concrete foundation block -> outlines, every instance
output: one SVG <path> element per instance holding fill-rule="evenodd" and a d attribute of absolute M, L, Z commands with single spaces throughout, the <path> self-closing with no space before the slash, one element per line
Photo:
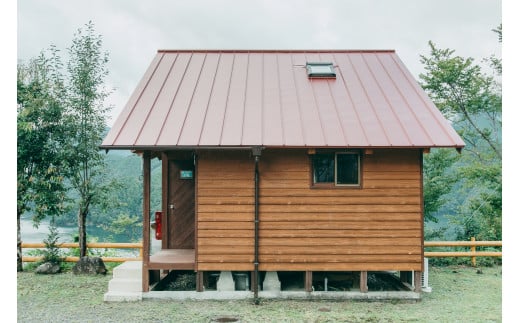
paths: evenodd
<path fill-rule="evenodd" d="M 278 278 L 277 272 L 273 271 L 275 272 L 266 272 L 266 274 L 263 283 L 263 291 L 269 291 L 280 292 L 281 290 L 281 283 Z"/>
<path fill-rule="evenodd" d="M 219 278 L 217 282 L 217 291 L 234 291 L 235 289 L 235 285 L 232 274 L 230 271 L 221 271 Z"/>

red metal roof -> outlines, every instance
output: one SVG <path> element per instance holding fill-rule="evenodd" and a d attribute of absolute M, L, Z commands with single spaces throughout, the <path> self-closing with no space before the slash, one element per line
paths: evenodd
<path fill-rule="evenodd" d="M 230 147 L 253 146 L 278 147 L 449 147 L 462 148 L 464 143 L 419 85 L 394 51 L 302 50 L 298 51 L 226 50 L 159 50 L 140 82 L 100 147 L 108 149 L 164 149 L 178 147 Z M 305 69 L 306 62 L 333 62 L 337 78 L 309 78 Z"/>

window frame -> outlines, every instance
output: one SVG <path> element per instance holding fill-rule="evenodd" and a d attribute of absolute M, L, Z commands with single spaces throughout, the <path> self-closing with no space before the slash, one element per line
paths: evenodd
<path fill-rule="evenodd" d="M 336 71 L 335 71 L 333 62 L 306 62 L 306 69 L 308 77 L 309 78 L 328 78 L 335 79 L 336 77 Z"/>
<path fill-rule="evenodd" d="M 309 156 L 310 166 L 310 188 L 327 189 L 362 189 L 362 173 L 363 175 L 362 167 L 363 169 L 362 155 L 361 151 L 353 150 L 346 151 L 317 151 L 313 154 Z M 338 167 L 337 158 L 337 154 L 350 154 L 357 155 L 357 161 L 358 165 L 357 169 L 358 175 L 358 183 L 354 184 L 337 184 L 337 165 Z M 334 182 L 315 182 L 314 165 L 314 159 L 317 155 L 333 155 L 334 165 Z"/>

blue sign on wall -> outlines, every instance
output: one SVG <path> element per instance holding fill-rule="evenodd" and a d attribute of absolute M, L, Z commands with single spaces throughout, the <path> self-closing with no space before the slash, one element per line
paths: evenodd
<path fill-rule="evenodd" d="M 180 179 L 193 179 L 193 171 L 191 170 L 180 170 Z"/>

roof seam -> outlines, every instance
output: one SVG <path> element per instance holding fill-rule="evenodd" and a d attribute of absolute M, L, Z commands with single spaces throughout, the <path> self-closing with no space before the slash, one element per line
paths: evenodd
<path fill-rule="evenodd" d="M 292 68 L 292 73 L 294 88 L 297 94 L 296 97 L 298 103 L 297 105 L 300 122 L 301 131 L 304 143 L 307 143 L 306 136 L 305 128 L 301 125 L 303 125 L 303 118 L 301 109 L 301 105 L 300 92 L 296 82 L 295 70 L 296 69 Z M 292 53 L 290 56 L 291 58 L 291 66 L 294 66 L 294 61 Z"/>
<path fill-rule="evenodd" d="M 117 142 L 118 139 L 121 133 L 126 127 L 125 127 L 127 123 L 130 118 L 138 103 L 142 97 L 145 90 L 151 81 L 152 77 L 155 73 L 163 58 L 164 58 L 164 54 L 162 54 L 156 65 L 153 70 L 150 76 L 143 87 L 143 89 L 136 100 L 133 106 L 129 112 L 118 132 L 113 141 L 113 142 Z M 135 145 L 135 140 L 134 143 Z"/>
<path fill-rule="evenodd" d="M 385 92 L 382 88 L 379 82 L 376 82 L 377 86 L 381 92 L 383 97 L 385 101 L 388 105 L 394 116 L 401 128 L 407 139 L 409 144 L 413 146 L 414 145 L 408 132 L 406 128 L 403 124 L 397 113 L 396 113 Z M 375 55 L 376 59 L 379 63 L 385 72 L 389 77 L 393 85 L 393 81 L 389 74 L 377 55 Z M 374 74 L 369 65 L 368 68 L 371 75 L 376 79 Z"/>
<path fill-rule="evenodd" d="M 246 66 L 247 66 L 246 70 L 245 81 L 244 94 L 243 98 L 242 107 L 243 111 L 242 116 L 241 133 L 240 142 L 243 143 L 244 131 L 245 117 L 246 115 L 245 104 L 247 101 L 247 90 L 248 86 L 249 70 L 249 65 L 250 57 L 249 53 L 245 56 L 247 57 L 247 61 Z"/>
<path fill-rule="evenodd" d="M 204 57 L 201 67 L 200 67 L 196 82 L 195 84 L 196 84 L 191 94 L 191 95 L 185 115 L 181 126 L 179 131 L 179 135 L 177 137 L 177 145 L 178 145 L 183 133 L 187 118 L 190 112 L 191 105 L 199 84 L 200 77 L 204 68 L 206 62 L 207 54 L 205 54 Z"/>
<path fill-rule="evenodd" d="M 207 115 L 212 96 L 216 78 L 220 65 L 220 60 L 222 56 L 223 55 L 219 54 L 217 62 L 217 66 L 213 75 L 212 85 L 211 86 L 210 93 L 209 93 L 205 111 L 201 128 L 199 133 L 199 137 L 197 141 L 198 144 L 200 144 L 201 137 L 205 127 Z"/>
<path fill-rule="evenodd" d="M 349 100 L 352 106 L 354 113 L 356 117 L 356 120 L 360 126 L 361 129 L 367 145 L 369 144 L 369 140 L 364 127 L 362 125 L 356 105 L 354 104 L 350 90 L 349 90 L 347 82 L 344 76 L 341 68 L 339 68 L 340 75 L 343 82 L 344 87 L 348 95 Z M 352 65 L 350 61 L 348 62 Z"/>
<path fill-rule="evenodd" d="M 167 122 L 172 111 L 173 106 L 178 93 L 181 87 L 180 84 L 182 84 L 182 80 L 184 79 L 192 58 L 193 56 L 191 53 L 185 67 L 183 72 L 182 76 L 179 81 L 179 86 L 177 86 L 176 90 L 167 113 L 162 122 L 161 128 L 159 133 L 153 145 L 157 145 L 163 133 L 163 131 Z M 175 62 L 177 61 L 176 59 Z"/>
<path fill-rule="evenodd" d="M 282 110 L 283 110 L 282 103 L 282 97 L 281 99 L 282 94 L 280 90 L 280 76 L 279 59 L 278 55 L 275 55 L 276 67 L 277 74 L 276 72 L 278 87 L 278 93 L 279 109 L 278 109 L 280 117 L 281 132 L 282 140 L 283 144 L 286 145 L 286 140 L 284 130 L 283 132 L 284 126 L 284 118 Z"/>
<path fill-rule="evenodd" d="M 389 138 L 382 123 L 371 99 L 363 83 L 359 77 L 359 75 L 357 71 L 356 70 L 355 65 L 351 63 L 353 67 L 354 72 L 361 86 L 369 104 L 371 108 L 384 135 L 387 142 L 391 146 Z M 365 60 L 363 56 L 361 54 L 361 58 L 363 62 L 367 65 Z M 350 61 L 350 56 L 349 59 Z"/>
<path fill-rule="evenodd" d="M 230 92 L 234 69 L 235 59 L 236 55 L 234 53 L 232 56 L 231 68 L 229 77 L 229 81 L 227 87 L 226 99 L 223 113 L 222 124 L 220 130 L 219 144 L 221 145 L 222 143 L 222 139 L 224 130 L 224 126 L 226 122 L 226 118 L 228 105 Z"/>
<path fill-rule="evenodd" d="M 426 107 L 426 109 L 435 120 L 435 121 L 450 140 L 451 140 L 455 145 L 456 141 L 447 130 L 444 125 L 441 124 L 441 120 L 438 119 L 434 112 L 430 109 L 430 105 L 425 99 L 418 91 L 419 86 L 416 80 L 415 79 L 413 84 L 407 75 L 408 74 L 403 71 L 401 62 L 395 59 L 397 56 L 391 58 L 397 63 L 401 72 L 404 76 L 405 78 L 411 86 L 413 90 L 418 96 L 424 104 Z M 420 126 L 428 133 L 425 128 L 423 124 L 419 122 Z M 439 110 L 438 110 L 440 115 L 443 117 Z M 423 94 L 427 96 L 426 92 Z M 433 145 L 433 140 L 432 143 Z"/>
<path fill-rule="evenodd" d="M 415 111 L 411 106 L 409 102 L 403 94 L 399 87 L 395 85 L 395 82 L 391 75 L 383 64 L 381 64 L 382 66 L 389 78 L 392 82 L 396 90 L 399 94 L 403 100 L 419 126 L 423 129 L 423 131 L 431 142 L 433 143 L 434 141 L 433 139 L 420 121 Z M 401 69 L 401 68 L 398 63 L 397 65 L 400 73 L 406 78 L 406 76 Z M 410 137 L 408 136 L 409 140 L 411 141 Z M 379 57 L 378 56 L 378 61 L 380 61 Z M 392 59 L 393 61 L 393 56 Z"/>
<path fill-rule="evenodd" d="M 157 94 L 153 101 L 153 102 L 143 122 L 139 131 L 138 132 L 136 137 L 134 141 L 134 145 L 136 144 L 140 137 L 151 114 L 153 110 L 153 108 L 156 104 L 159 97 L 163 90 L 166 83 L 178 57 L 178 55 L 176 55 L 176 56 L 168 70 L 168 72 L 165 77 Z M 144 89 L 143 92 L 144 94 Z"/>
<path fill-rule="evenodd" d="M 320 112 L 321 109 L 318 108 L 318 102 L 316 98 L 314 79 L 311 78 L 307 80 L 309 80 L 314 103 L 314 109 L 316 110 L 318 117 L 318 121 L 320 125 L 322 136 L 325 142 L 325 145 L 328 146 L 329 140 L 324 129 L 324 127 L 321 113 Z M 306 53 L 305 55 L 306 61 L 308 61 Z"/>
<path fill-rule="evenodd" d="M 331 82 L 327 80 L 327 86 L 331 99 L 333 103 L 334 109 L 338 122 L 340 126 L 341 133 L 342 133 L 345 145 L 348 145 L 348 142 L 346 134 L 342 123 L 342 119 L 339 113 L 336 101 L 332 92 L 331 86 Z M 332 55 L 335 64 L 338 65 L 334 55 Z"/>

